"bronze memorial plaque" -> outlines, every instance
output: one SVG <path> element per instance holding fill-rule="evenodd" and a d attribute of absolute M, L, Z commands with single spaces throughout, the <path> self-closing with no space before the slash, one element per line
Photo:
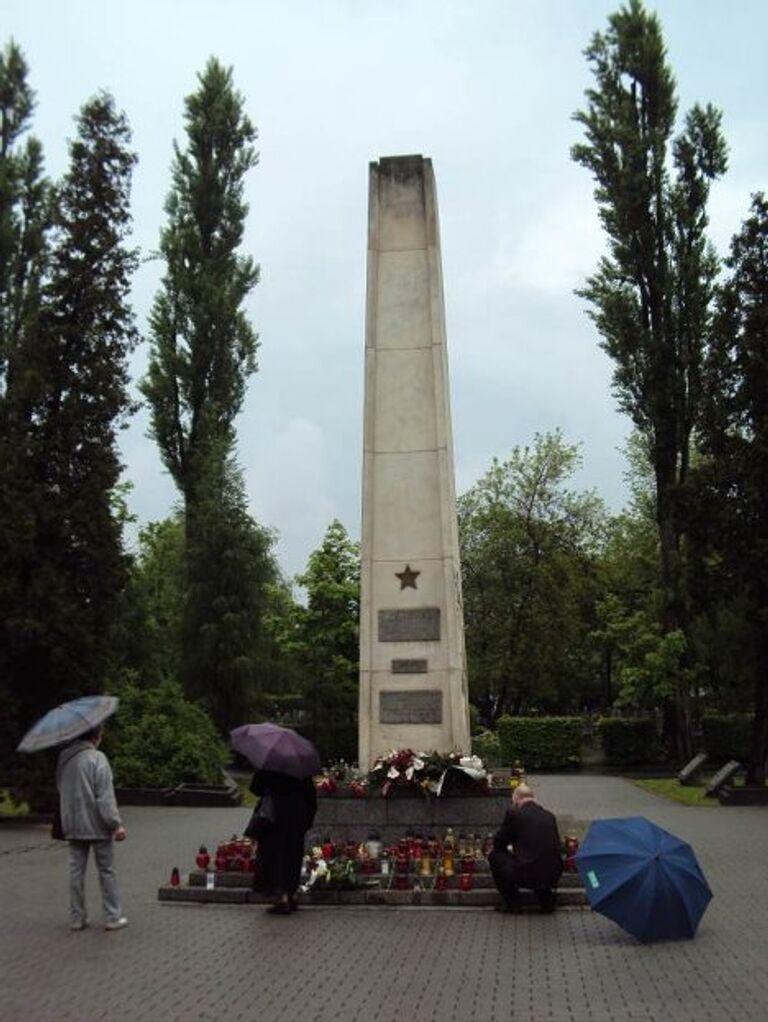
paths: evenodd
<path fill-rule="evenodd" d="M 378 613 L 378 638 L 380 642 L 436 641 L 440 639 L 440 607 L 424 607 L 408 609 L 381 609 Z"/>
<path fill-rule="evenodd" d="M 413 674 L 426 673 L 428 669 L 428 661 L 425 659 L 393 659 L 391 662 L 391 672 L 394 674 Z"/>
<path fill-rule="evenodd" d="M 380 691 L 380 724 L 442 724 L 442 692 L 438 690 L 427 690 L 409 691 L 408 690 Z"/>

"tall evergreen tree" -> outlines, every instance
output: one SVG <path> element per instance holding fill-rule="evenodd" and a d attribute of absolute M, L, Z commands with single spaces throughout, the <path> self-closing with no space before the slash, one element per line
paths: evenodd
<path fill-rule="evenodd" d="M 713 108 L 696 106 L 687 114 L 681 134 L 673 140 L 677 107 L 674 78 L 668 65 L 659 20 L 645 10 L 640 0 L 632 0 L 610 17 L 608 31 L 595 34 L 586 54 L 595 78 L 595 87 L 587 91 L 587 108 L 574 116 L 585 129 L 586 142 L 573 147 L 572 158 L 590 170 L 598 183 L 595 194 L 609 250 L 581 293 L 591 304 L 590 313 L 602 337 L 602 345 L 615 363 L 614 382 L 620 405 L 647 438 L 655 477 L 656 517 L 659 534 L 663 633 L 686 632 L 686 610 L 682 561 L 686 525 L 679 498 L 689 472 L 691 436 L 700 406 L 702 354 L 710 327 L 712 294 L 718 262 L 705 236 L 710 183 L 726 169 L 726 148 L 720 127 L 720 113 Z M 672 752 L 682 758 L 690 752 L 688 693 L 683 682 L 666 707 L 666 729 Z"/>
<path fill-rule="evenodd" d="M 2 563 L 4 612 L 3 667 L 16 689 L 24 717 L 35 714 L 53 700 L 101 688 L 110 660 L 109 632 L 125 577 L 120 518 L 111 499 L 121 471 L 115 432 L 132 408 L 127 391 L 127 357 L 137 338 L 127 297 L 137 256 L 126 244 L 130 226 L 130 184 L 136 157 L 130 149 L 130 130 L 106 93 L 85 104 L 77 119 L 77 136 L 70 144 L 70 167 L 58 190 L 52 245 L 38 314 L 21 347 L 16 348 L 17 365 L 4 396 L 14 412 L 3 439 L 14 443 L 12 469 L 16 500 L 25 502 L 17 536 L 3 535 Z"/>
<path fill-rule="evenodd" d="M 184 499 L 187 582 L 184 633 L 185 637 L 184 682 L 191 695 L 209 693 L 217 706 L 217 720 L 227 727 L 247 703 L 247 693 L 254 686 L 253 633 L 263 608 L 251 581 L 244 574 L 254 566 L 249 549 L 259 531 L 255 523 L 246 524 L 239 473 L 234 463 L 235 419 L 242 406 L 248 377 L 256 370 L 257 338 L 241 306 L 258 281 L 259 270 L 253 260 L 240 252 L 248 207 L 243 198 L 245 175 L 257 163 L 256 130 L 245 113 L 243 97 L 234 89 L 232 73 L 212 57 L 199 78 L 199 89 L 185 100 L 186 150 L 175 144 L 171 191 L 166 202 L 167 223 L 161 234 L 160 251 L 166 270 L 150 316 L 151 350 L 148 373 L 141 386 L 151 408 L 151 427 L 164 461 Z M 211 655 L 225 644 L 229 674 L 226 682 L 216 674 Z M 232 543 L 245 543 L 242 558 Z M 217 506 L 219 497 L 237 495 Z M 230 558 L 225 572 L 219 558 Z M 220 683 L 226 690 L 211 694 Z"/>
<path fill-rule="evenodd" d="M 696 518 L 706 580 L 704 598 L 714 604 L 726 601 L 743 621 L 742 647 L 748 650 L 754 715 L 752 748 L 748 769 L 749 781 L 764 784 L 768 767 L 768 201 L 761 192 L 753 196 L 750 214 L 733 240 L 727 265 L 731 271 L 720 292 L 714 341 L 706 365 L 705 381 L 706 403 L 700 435 L 704 457 L 693 491 L 700 513 Z"/>
<path fill-rule="evenodd" d="M 14 748 L 13 735 L 18 733 L 19 715 L 26 720 L 28 709 L 20 705 L 24 686 L 12 667 L 20 647 L 26 643 L 23 604 L 25 576 L 34 547 L 33 487 L 24 458 L 26 434 L 31 413 L 30 392 L 33 388 L 33 375 L 29 368 L 29 350 L 34 341 L 46 255 L 46 235 L 51 219 L 51 187 L 43 172 L 42 148 L 36 139 L 27 136 L 35 98 L 29 84 L 27 65 L 19 48 L 11 41 L 0 54 L 0 710 L 1 748 Z"/>

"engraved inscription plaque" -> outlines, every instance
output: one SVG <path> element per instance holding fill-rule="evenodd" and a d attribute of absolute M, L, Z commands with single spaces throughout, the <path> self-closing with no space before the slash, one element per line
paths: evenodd
<path fill-rule="evenodd" d="M 393 690 L 380 692 L 380 724 L 442 724 L 442 692 L 438 690 L 407 691 Z"/>
<path fill-rule="evenodd" d="M 393 659 L 391 662 L 391 672 L 394 674 L 409 674 L 426 673 L 428 668 L 428 661 L 425 659 Z"/>
<path fill-rule="evenodd" d="M 409 609 L 381 609 L 378 613 L 378 638 L 380 642 L 435 641 L 440 640 L 440 607 L 425 607 Z"/>

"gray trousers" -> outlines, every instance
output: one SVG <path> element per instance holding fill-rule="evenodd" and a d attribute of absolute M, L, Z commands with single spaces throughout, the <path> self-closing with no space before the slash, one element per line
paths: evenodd
<path fill-rule="evenodd" d="M 122 916 L 114 864 L 114 851 L 112 838 L 104 840 L 69 840 L 70 902 L 70 925 L 80 925 L 85 923 L 87 919 L 85 900 L 85 876 L 89 853 L 92 847 L 97 868 L 102 897 L 104 923 L 116 922 Z"/>

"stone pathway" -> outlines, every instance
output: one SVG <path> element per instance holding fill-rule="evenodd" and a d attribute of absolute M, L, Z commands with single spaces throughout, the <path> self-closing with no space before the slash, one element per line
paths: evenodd
<path fill-rule="evenodd" d="M 663 801 L 618 778 L 546 776 L 537 785 L 541 800 L 555 811 L 583 817 L 644 814 L 692 843 L 715 894 L 694 941 L 641 946 L 600 915 L 577 911 L 545 916 L 503 916 L 486 909 L 311 907 L 291 917 L 270 917 L 258 906 L 160 904 L 156 893 L 174 865 L 189 871 L 199 842 L 213 843 L 242 826 L 247 810 L 126 808 L 129 839 L 116 853 L 129 927 L 109 934 L 96 924 L 79 934 L 67 930 L 66 847 L 48 840 L 46 827 L 0 825 L 0 1021 L 5 1022 L 176 1022 L 233 1022 L 256 1019 L 272 1022 L 380 1022 L 469 1020 L 543 1022 L 662 1022 L 744 1022 L 768 1018 L 768 810 L 761 808 L 690 808 Z M 94 913 L 99 903 L 94 875 L 89 879 L 89 902 Z"/>

